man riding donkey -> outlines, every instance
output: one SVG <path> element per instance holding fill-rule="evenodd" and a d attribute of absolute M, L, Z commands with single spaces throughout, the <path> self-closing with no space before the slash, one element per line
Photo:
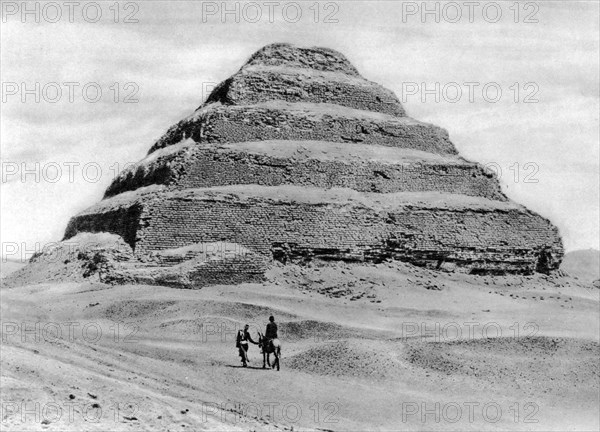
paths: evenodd
<path fill-rule="evenodd" d="M 279 339 L 278 341 L 277 326 L 273 316 L 270 316 L 266 329 L 264 337 L 259 333 L 259 346 L 261 347 L 263 355 L 263 368 L 266 368 L 266 364 L 271 365 L 269 357 L 272 352 L 275 356 L 275 360 L 272 366 L 274 369 L 276 366 L 278 371 L 280 368 L 279 362 L 281 354 L 281 345 Z"/>
<path fill-rule="evenodd" d="M 251 337 L 248 331 L 250 325 L 246 324 L 243 330 L 239 330 L 237 335 L 236 342 L 236 346 L 239 350 L 239 354 L 243 367 L 247 367 L 247 363 L 250 362 L 248 355 L 248 346 L 249 348 L 248 342 L 258 345 L 259 343 L 254 341 Z"/>

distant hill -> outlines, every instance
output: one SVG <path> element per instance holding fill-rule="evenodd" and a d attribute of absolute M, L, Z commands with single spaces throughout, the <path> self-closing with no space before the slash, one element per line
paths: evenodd
<path fill-rule="evenodd" d="M 561 269 L 567 272 L 572 276 L 575 276 L 582 280 L 591 282 L 600 278 L 600 251 L 593 249 L 589 249 L 585 250 L 579 250 L 570 252 L 565 255 L 561 265 Z"/>

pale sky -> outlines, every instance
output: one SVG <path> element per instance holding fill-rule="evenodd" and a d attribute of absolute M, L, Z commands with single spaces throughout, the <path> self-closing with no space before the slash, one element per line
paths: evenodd
<path fill-rule="evenodd" d="M 254 51 L 269 43 L 288 42 L 304 46 L 324 46 L 343 52 L 364 77 L 395 91 L 411 117 L 445 127 L 462 156 L 502 170 L 501 185 L 509 197 L 548 218 L 559 227 L 567 250 L 599 248 L 599 2 L 520 2 L 518 18 L 513 2 L 482 2 L 471 12 L 462 5 L 460 20 L 449 3 L 428 2 L 428 8 L 440 7 L 439 24 L 434 14 L 421 16 L 421 1 L 311 2 L 274 2 L 271 22 L 266 2 L 239 3 L 239 24 L 234 13 L 220 17 L 221 2 L 153 1 L 122 3 L 115 24 L 114 1 L 98 2 L 103 16 L 94 24 L 95 8 L 82 9 L 86 2 L 73 10 L 73 23 L 63 2 L 56 2 L 62 9 L 59 19 L 56 10 L 39 2 L 40 23 L 34 14 L 21 16 L 21 2 L 2 2 L 1 43 L 1 150 L 2 168 L 0 232 L 4 255 L 8 244 L 18 244 L 21 252 L 61 239 L 70 217 L 98 201 L 116 174 L 126 163 L 139 161 L 168 127 L 197 108 L 212 86 L 234 73 Z M 137 103 L 123 103 L 123 99 L 136 90 Z M 103 92 L 99 102 L 92 103 L 97 87 Z M 492 104 L 497 87 L 503 92 L 498 102 Z M 135 22 L 122 22 L 132 11 Z M 73 101 L 69 101 L 69 84 L 73 83 Z M 22 94 L 22 82 L 32 93 Z M 87 102 L 81 90 L 87 84 Z M 434 100 L 438 82 L 440 99 Z M 23 167 L 31 171 L 22 179 Z M 35 102 L 37 82 L 40 101 Z M 503 14 L 495 23 L 497 10 Z M 298 10 L 303 15 L 294 23 Z"/>

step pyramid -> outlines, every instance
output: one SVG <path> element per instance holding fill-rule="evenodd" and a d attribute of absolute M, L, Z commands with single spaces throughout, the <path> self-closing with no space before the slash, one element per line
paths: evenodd
<path fill-rule="evenodd" d="M 330 260 L 377 262 L 393 259 L 431 268 L 482 274 L 546 272 L 558 268 L 564 251 L 558 231 L 548 220 L 506 198 L 495 175 L 478 164 L 460 157 L 446 130 L 408 117 L 395 93 L 363 78 L 341 53 L 325 48 L 302 48 L 286 44 L 273 44 L 260 49 L 231 77 L 220 84 L 196 111 L 170 128 L 151 148 L 146 158 L 121 173 L 108 188 L 102 201 L 72 218 L 66 230 L 65 240 L 81 233 L 107 232 L 121 236 L 141 261 L 194 245 L 222 243 L 235 245 L 260 257 L 285 263 Z"/>

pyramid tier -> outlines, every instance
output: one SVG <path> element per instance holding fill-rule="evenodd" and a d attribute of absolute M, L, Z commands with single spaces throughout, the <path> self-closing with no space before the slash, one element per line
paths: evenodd
<path fill-rule="evenodd" d="M 392 147 L 409 148 L 439 154 L 457 154 L 456 149 L 449 139 L 447 131 L 434 125 L 420 122 L 408 117 L 396 117 L 385 114 L 349 108 L 331 104 L 291 103 L 280 101 L 271 101 L 245 106 L 224 105 L 217 103 L 208 105 L 170 128 L 164 136 L 151 148 L 150 153 L 158 149 L 178 143 L 189 138 L 199 143 L 226 143 L 268 140 L 304 140 L 372 144 Z"/>
<path fill-rule="evenodd" d="M 362 193 L 346 189 L 324 189 L 290 186 L 237 186 L 169 191 L 163 187 L 152 186 L 121 194 L 103 201 L 73 218 L 66 231 L 66 239 L 80 232 L 110 232 L 122 236 L 135 250 L 136 255 L 147 255 L 153 251 L 176 248 L 197 243 L 228 242 L 240 244 L 252 251 L 284 262 L 317 258 L 376 262 L 391 258 L 433 268 L 453 269 L 475 273 L 526 273 L 556 269 L 563 252 L 560 238 L 556 229 L 545 219 L 516 204 L 466 196 L 435 193 L 396 193 L 390 194 Z"/>
<path fill-rule="evenodd" d="M 206 104 L 217 102 L 236 105 L 249 105 L 274 100 L 280 100 L 290 102 L 328 103 L 364 110 L 384 113 L 394 116 L 405 116 L 405 112 L 400 102 L 393 92 L 376 83 L 368 81 L 360 77 L 348 75 L 336 72 L 326 72 L 309 69 L 283 67 L 247 66 L 215 88 L 208 98 Z"/>
<path fill-rule="evenodd" d="M 358 72 L 342 53 L 328 48 L 318 47 L 306 48 L 284 43 L 274 43 L 266 46 L 254 53 L 246 63 L 244 67 L 251 66 L 278 66 L 311 69 L 318 71 L 324 71 L 341 73 L 353 76 L 359 76 Z"/>
<path fill-rule="evenodd" d="M 506 201 L 496 177 L 479 165 L 455 156 L 443 156 L 414 150 L 373 145 L 336 143 L 313 141 L 264 141 L 229 144 L 197 144 L 189 140 L 152 153 L 143 160 L 121 173 L 113 182 L 106 192 L 106 197 L 153 184 L 167 185 L 175 189 L 197 188 L 241 184 L 252 184 L 275 186 L 288 184 L 324 188 L 342 187 L 367 192 L 405 192 L 438 191 Z"/>

